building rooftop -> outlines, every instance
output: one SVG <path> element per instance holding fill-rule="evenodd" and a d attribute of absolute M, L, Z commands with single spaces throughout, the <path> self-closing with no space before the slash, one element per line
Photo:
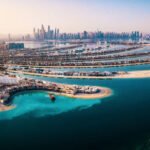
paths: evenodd
<path fill-rule="evenodd" d="M 19 79 L 15 78 L 13 78 L 5 76 L 0 76 L 0 84 L 7 84 L 5 85 L 18 84 L 19 83 Z"/>

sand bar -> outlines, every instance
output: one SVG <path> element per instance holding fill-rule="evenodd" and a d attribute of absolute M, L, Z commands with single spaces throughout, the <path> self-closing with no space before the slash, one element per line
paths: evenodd
<path fill-rule="evenodd" d="M 95 99 L 102 98 L 110 96 L 112 92 L 111 91 L 109 88 L 107 88 L 96 86 L 82 86 L 74 85 L 62 84 L 58 84 L 50 82 L 41 81 L 32 79 L 28 79 L 20 78 L 20 79 L 19 83 L 13 85 L 13 82 L 11 86 L 9 85 L 6 86 L 4 90 L 5 92 L 1 94 L 2 99 L 0 99 L 0 111 L 7 111 L 12 109 L 15 108 L 13 105 L 10 105 L 12 100 L 12 97 L 16 94 L 20 93 L 21 92 L 35 91 L 47 91 L 49 94 L 50 101 L 52 100 L 50 95 L 52 94 L 55 95 L 60 95 L 73 98 L 83 99 L 87 100 L 88 99 Z M 57 101 L 57 98 L 56 99 Z"/>
<path fill-rule="evenodd" d="M 28 72 L 16 71 L 9 70 L 9 72 L 11 72 L 21 74 L 27 75 L 40 76 L 54 78 L 65 78 L 80 79 L 110 79 L 125 78 L 150 78 L 150 70 L 136 71 L 132 71 L 128 72 L 125 74 L 120 74 L 113 76 L 70 76 L 54 75 L 46 74 L 32 73 Z"/>
<path fill-rule="evenodd" d="M 118 75 L 113 78 L 150 78 L 150 70 L 145 70 L 143 71 L 133 71 L 126 73 L 128 74 Z"/>
<path fill-rule="evenodd" d="M 0 112 L 11 110 L 15 108 L 15 106 L 8 106 L 1 104 L 0 105 Z"/>
<path fill-rule="evenodd" d="M 56 95 L 60 95 L 72 98 L 73 98 L 77 99 L 76 98 L 84 100 L 95 99 L 109 97 L 112 93 L 112 91 L 108 88 L 106 88 L 98 87 L 100 91 L 100 92 L 92 94 L 75 94 L 77 95 L 62 93 L 50 92 L 48 93 L 52 93 Z M 1 104 L 0 105 L 0 112 L 7 111 L 11 110 L 15 108 L 15 106 L 8 106 Z"/>

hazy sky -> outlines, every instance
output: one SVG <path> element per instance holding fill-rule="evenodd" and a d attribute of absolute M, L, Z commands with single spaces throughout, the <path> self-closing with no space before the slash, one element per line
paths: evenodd
<path fill-rule="evenodd" d="M 53 27 L 59 27 L 62 32 L 79 32 L 84 30 L 93 31 L 97 30 L 108 31 L 116 31 L 120 32 L 125 31 L 139 30 L 143 32 L 150 32 L 150 0 L 0 0 L 0 33 L 5 34 L 12 33 L 10 34 L 32 33 L 34 27 L 40 27 L 42 23 L 47 26 L 49 23 Z"/>

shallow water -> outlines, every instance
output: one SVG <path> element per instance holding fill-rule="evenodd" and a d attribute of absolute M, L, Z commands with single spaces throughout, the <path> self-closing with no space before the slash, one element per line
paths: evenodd
<path fill-rule="evenodd" d="M 96 104 L 100 104 L 101 102 L 101 100 L 100 99 L 90 100 L 83 100 L 61 96 L 55 95 L 56 99 L 55 103 L 51 101 L 49 96 L 48 92 L 38 91 L 32 91 L 30 92 L 26 92 L 18 93 L 13 99 L 13 104 L 16 108 L 10 111 L 5 111 L 7 112 L 0 113 L 0 120 L 7 119 L 12 119 L 16 117 L 24 115 L 28 113 L 32 113 L 32 117 L 41 117 L 51 115 L 57 115 L 62 113 L 71 111 L 75 110 L 75 109 L 79 111 L 83 109 L 87 109 L 90 107 L 91 107 Z"/>

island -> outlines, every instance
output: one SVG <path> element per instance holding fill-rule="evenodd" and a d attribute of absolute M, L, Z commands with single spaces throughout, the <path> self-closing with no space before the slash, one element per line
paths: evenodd
<path fill-rule="evenodd" d="M 107 71 L 102 71 L 104 72 L 99 71 L 83 72 L 85 71 L 79 72 L 74 71 L 64 72 L 59 72 L 49 71 L 45 69 L 40 69 L 38 68 L 36 72 L 36 69 L 24 70 L 19 69 L 17 70 L 8 70 L 9 73 L 14 73 L 27 75 L 36 76 L 40 76 L 54 78 L 64 78 L 81 79 L 109 79 L 126 78 L 150 78 L 150 70 L 146 70 L 130 71 L 111 71 L 113 72 Z"/>
<path fill-rule="evenodd" d="M 12 105 L 13 96 L 18 93 L 21 92 L 32 90 L 33 91 L 37 90 L 40 91 L 46 91 L 51 94 L 57 95 L 61 95 L 74 98 L 85 99 L 95 99 L 102 98 L 110 96 L 112 92 L 111 89 L 102 87 L 94 86 L 82 86 L 76 85 L 60 84 L 52 82 L 49 82 L 38 80 L 27 78 L 23 78 L 13 75 L 9 76 L 0 76 L 0 111 L 5 111 L 10 110 L 16 107 Z"/>

